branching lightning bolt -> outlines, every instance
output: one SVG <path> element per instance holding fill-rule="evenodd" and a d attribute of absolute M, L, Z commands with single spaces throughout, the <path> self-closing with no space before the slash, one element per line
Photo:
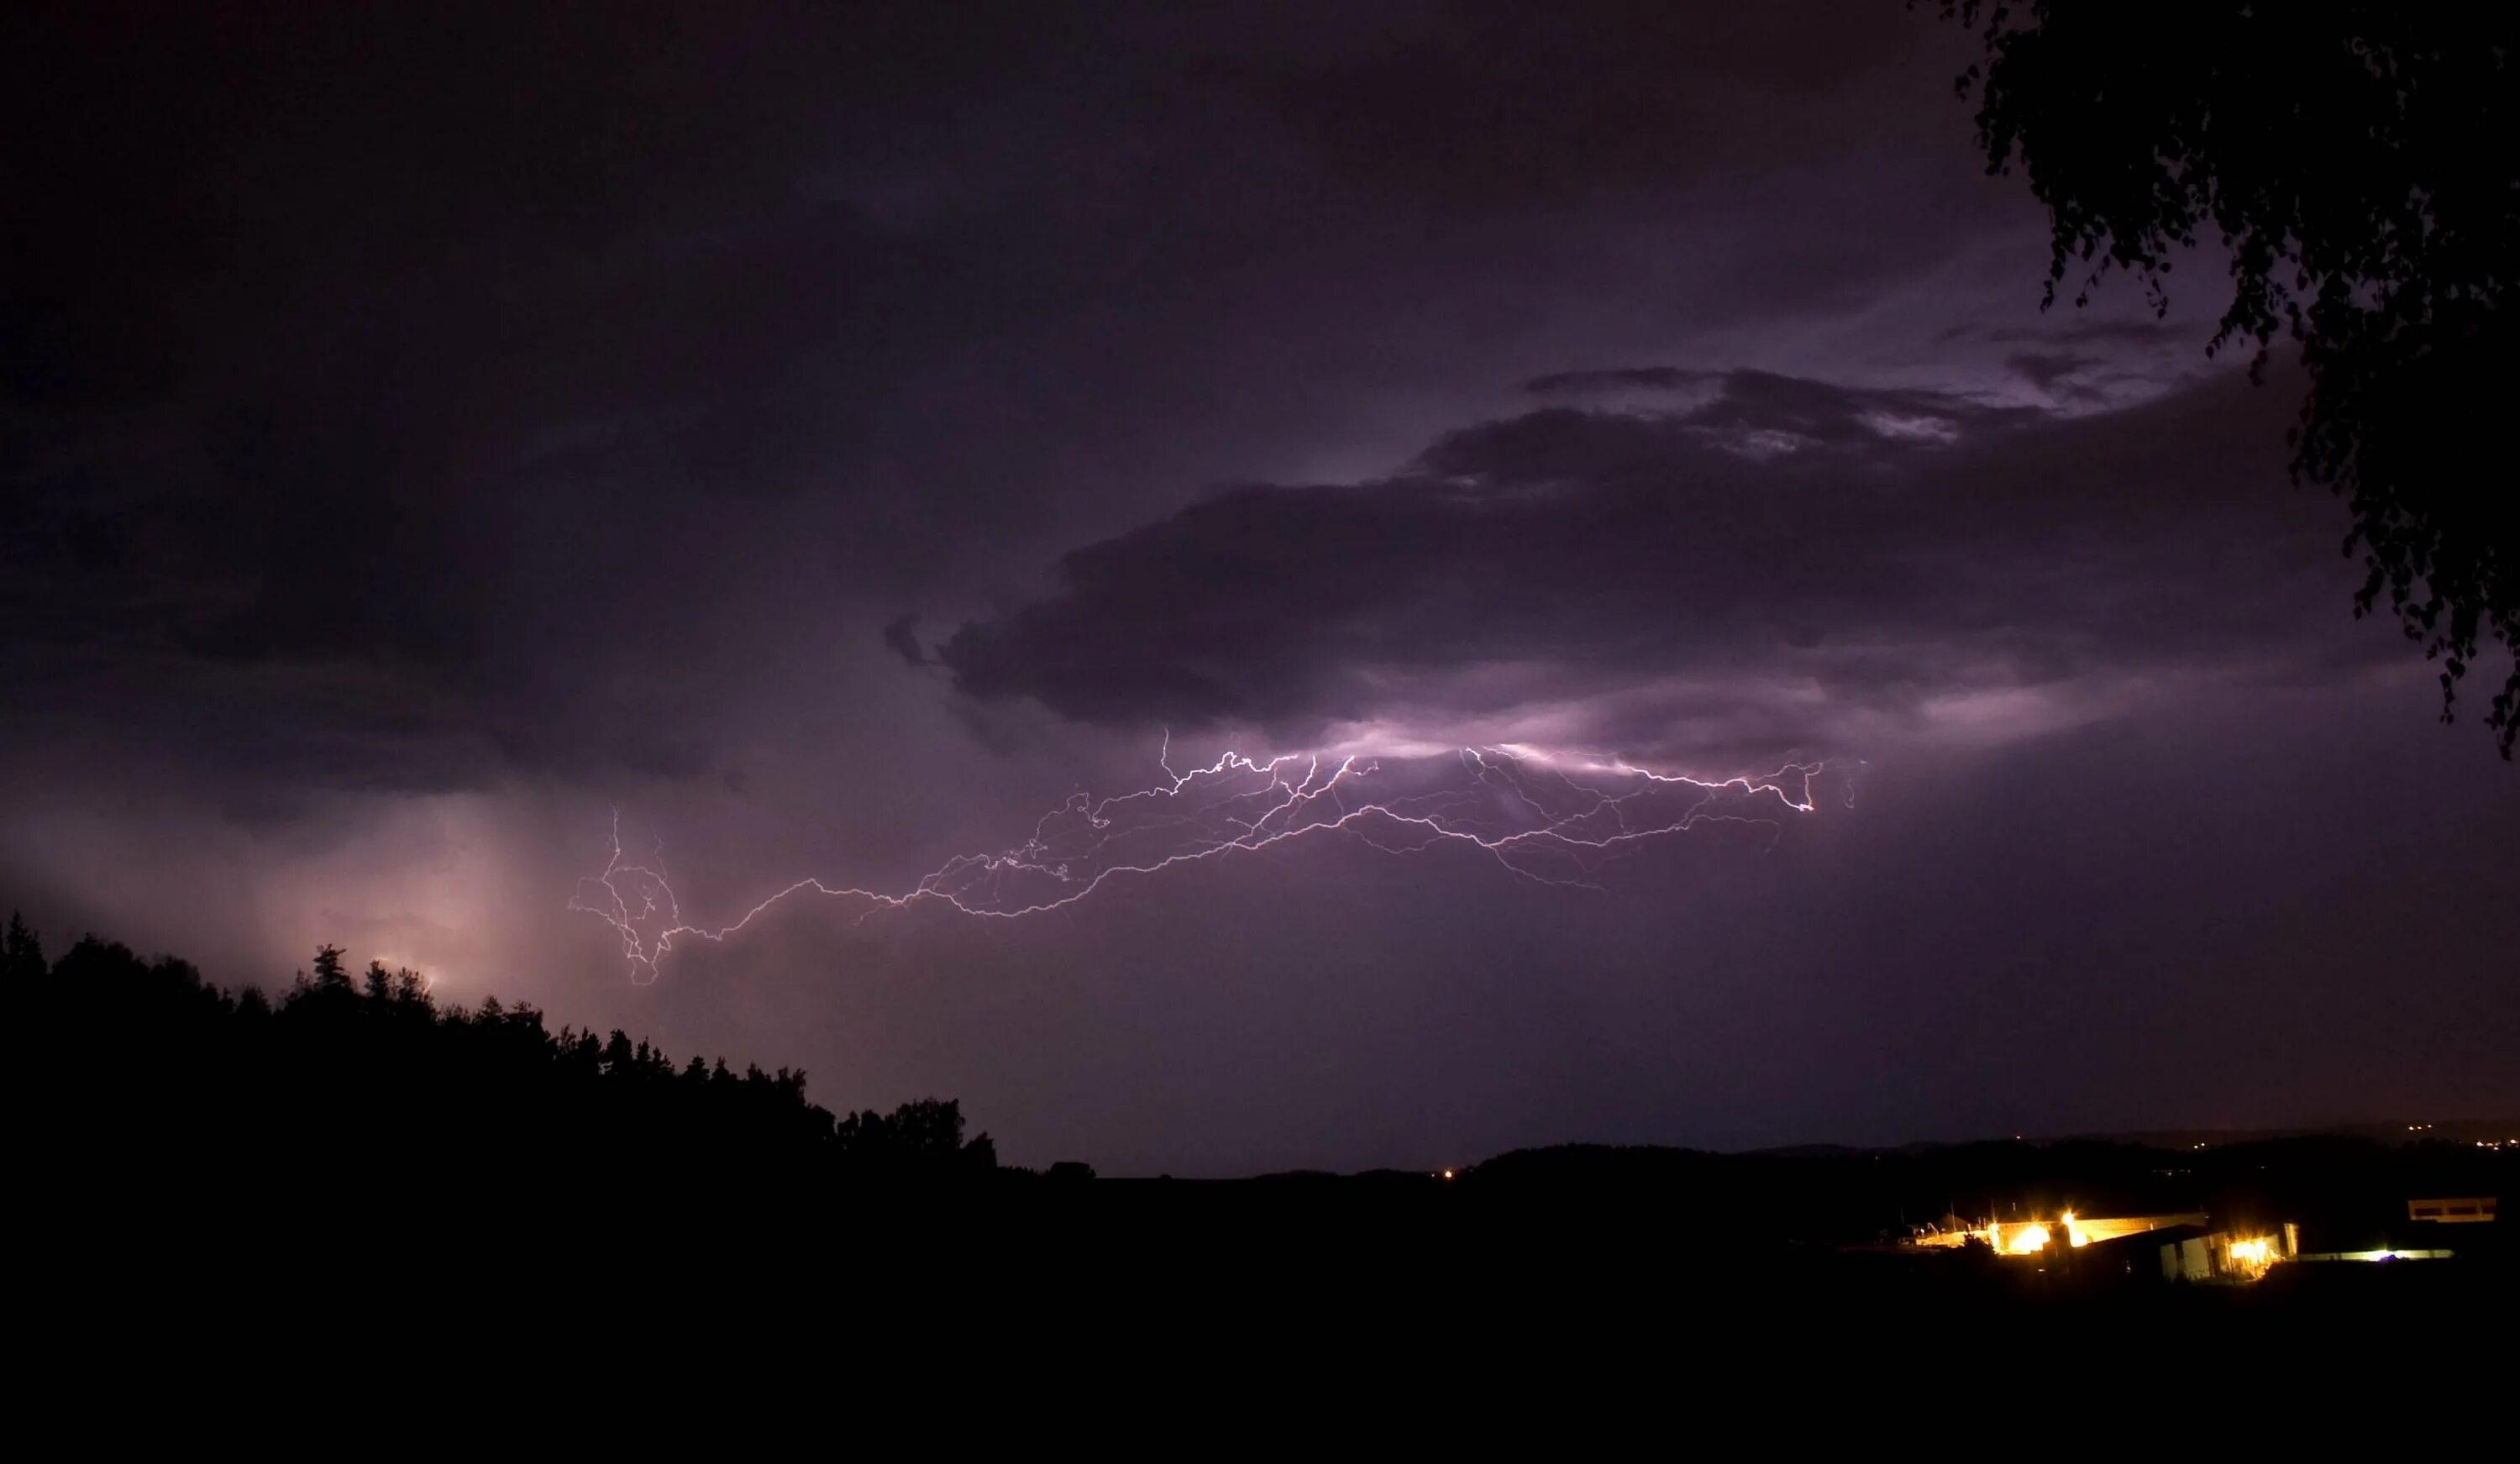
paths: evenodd
<path fill-rule="evenodd" d="M 1825 765 L 1789 763 L 1773 774 L 1709 779 L 1518 745 L 1465 747 L 1447 757 L 1385 760 L 1357 754 L 1293 753 L 1259 761 L 1229 751 L 1209 765 L 1175 774 L 1167 735 L 1157 760 L 1165 777 L 1153 786 L 1097 801 L 1081 792 L 1039 819 L 1029 839 L 999 854 L 958 856 L 902 892 L 835 886 L 808 877 L 769 895 L 729 924 L 712 928 L 686 920 L 660 856 L 633 864 L 613 819 L 610 859 L 602 873 L 580 879 L 567 908 L 605 919 L 619 936 L 634 984 L 650 984 L 678 940 L 722 942 L 784 902 L 803 893 L 866 902 L 865 916 L 931 901 L 975 917 L 1015 919 L 1073 906 L 1111 881 L 1340 831 L 1386 852 L 1407 855 L 1452 843 L 1486 854 L 1512 874 L 1544 884 L 1588 887 L 1604 865 L 1643 843 L 1713 822 L 1762 824 L 1780 831 L 1780 814 L 1814 812 L 1813 782 Z"/>

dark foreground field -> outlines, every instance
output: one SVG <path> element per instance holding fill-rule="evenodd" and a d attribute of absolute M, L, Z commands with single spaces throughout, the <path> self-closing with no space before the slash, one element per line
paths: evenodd
<path fill-rule="evenodd" d="M 1119 1318 L 1181 1332 L 1320 1333 L 1324 1343 L 1385 1334 L 1442 1347 L 1511 1336 L 1530 1326 L 1662 1330 L 1684 1315 L 1717 1315 L 1750 1327 L 1831 1318 L 1919 1339 L 1934 1326 L 1999 1321 L 2227 1329 L 2234 1337 L 2306 1326 L 2506 1326 L 2516 1274 L 2498 1226 L 2469 1226 L 2452 1260 L 2280 1264 L 2253 1284 L 2165 1282 L 2148 1244 L 2095 1265 L 1798 1239 L 1758 1214 L 1643 1192 L 1481 1193 L 1476 1186 L 1332 1180 L 989 1182 L 948 1187 L 804 1189 L 773 1181 L 734 1191 L 683 1182 L 670 1170 L 562 1188 L 530 1180 L 475 1190 L 439 1183 L 424 1189 L 376 1180 L 250 1194 L 117 1183 L 44 1209 L 53 1242 L 86 1260 L 92 1284 L 150 1310 L 188 1290 L 246 1286 L 318 1307 L 358 1307 L 363 1296 L 460 1297 L 494 1307 L 548 1285 L 643 1294 L 661 1283 L 732 1308 L 791 1297 L 848 1295 L 853 1310 L 934 1308 L 1012 1322 Z"/>
<path fill-rule="evenodd" d="M 1753 1218 L 1596 1191 L 1538 1196 L 1376 1180 L 983 1182 L 938 1189 L 726 1189 L 634 1167 L 494 1190 L 367 1184 L 244 1197 L 129 1189 L 20 1251 L 30 1262 L 14 1318 L 73 1368 L 38 1406 L 66 1405 L 132 1445 L 293 1439 L 320 1450 L 389 1430 L 454 1431 L 443 1447 L 610 1447 L 732 1458 L 807 1447 L 882 1455 L 938 1448 L 1192 1456 L 1382 1448 L 1562 1457 L 1961 1448 L 2080 1456 L 2100 1449 L 2366 1455 L 2455 1446 L 2510 1397 L 2513 1276 L 2485 1247 L 2447 1262 L 2284 1265 L 2254 1286 L 2212 1286 L 2063 1274 L 1988 1257 L 1853 1250 L 1761 1234 Z M 316 1400 L 269 1418 L 238 1407 L 312 1374 Z"/>

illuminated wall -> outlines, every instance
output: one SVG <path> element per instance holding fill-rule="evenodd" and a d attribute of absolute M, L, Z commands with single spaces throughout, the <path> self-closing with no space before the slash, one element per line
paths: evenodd
<path fill-rule="evenodd" d="M 2204 1213 L 2110 1218 L 2083 1218 L 2069 1211 L 2057 1219 L 1993 1222 L 1982 1228 L 1959 1231 L 1945 1231 L 1919 1238 L 1917 1245 L 1955 1247 L 1973 1239 L 1984 1241 L 2002 1255 L 2040 1255 L 2062 1231 L 2068 1245 L 2077 1247 L 2179 1225 L 2203 1225 L 2208 1220 Z"/>

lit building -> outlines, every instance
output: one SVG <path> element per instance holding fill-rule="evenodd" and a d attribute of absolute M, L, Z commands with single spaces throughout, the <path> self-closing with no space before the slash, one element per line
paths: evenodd
<path fill-rule="evenodd" d="M 2273 1264 L 2298 1258 L 2298 1225 L 2286 1222 L 2278 1233 L 2220 1231 L 2190 1237 L 2159 1247 L 2161 1272 L 2165 1279 L 2195 1281 L 2249 1281 L 2261 1278 Z"/>
<path fill-rule="evenodd" d="M 2497 1197 L 2482 1197 L 2414 1199 L 2408 1201 L 2409 1218 L 2414 1220 L 2441 1223 L 2470 1223 L 2491 1222 L 2497 1219 Z"/>

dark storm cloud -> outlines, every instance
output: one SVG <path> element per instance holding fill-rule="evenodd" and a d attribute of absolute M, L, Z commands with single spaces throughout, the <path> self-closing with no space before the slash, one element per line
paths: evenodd
<path fill-rule="evenodd" d="M 1456 0 L 1435 9 L 1433 24 L 1357 54 L 1297 67 L 1240 68 L 1336 169 L 1375 185 L 1480 211 L 1554 203 L 1602 189 L 1674 187 L 1764 152 L 1784 131 L 1771 115 L 1750 124 L 1743 98 L 1764 94 L 1809 110 L 1835 101 L 1856 77 L 1914 49 L 1921 31 L 1895 8 L 1789 4 L 1692 8 L 1641 0 L 1584 0 L 1542 6 L 1503 0 Z"/>
<path fill-rule="evenodd" d="M 2035 327 L 2010 326 L 1987 330 L 1986 338 L 2001 342 L 2042 341 L 2081 347 L 2123 346 L 2142 347 L 2175 346 L 2184 347 L 2193 345 L 2194 328 L 2151 319 L 2116 319 L 2087 318 L 2077 314 Z"/>
<path fill-rule="evenodd" d="M 2060 384 L 2099 364 L 2101 358 L 2069 352 L 2022 351 L 2006 355 L 2005 365 L 2025 380 L 2045 391 L 2053 392 Z"/>
<path fill-rule="evenodd" d="M 2038 420 L 2034 409 L 1992 405 L 1944 391 L 1888 387 L 1855 387 L 1748 369 L 1720 373 L 1670 367 L 1552 374 L 1527 382 L 1526 390 L 1543 395 L 1617 395 L 1633 392 L 1696 393 L 1705 399 L 1681 410 L 1650 416 L 1596 414 L 1598 421 L 1626 422 L 1662 432 L 1677 427 L 1691 442 L 1723 440 L 1729 432 L 1733 448 L 1756 450 L 1758 434 L 1770 434 L 1778 451 L 1817 444 L 1847 446 L 1924 440 L 1946 442 Z M 1545 455 L 1521 466 L 1499 463 L 1488 455 L 1500 446 L 1519 441 L 1527 430 L 1516 423 L 1499 423 L 1456 434 L 1425 454 L 1424 464 L 1440 471 L 1484 475 L 1508 473 L 1559 476 L 1583 467 Z M 1530 421 L 1566 421 L 1567 418 L 1544 416 Z M 1550 447 L 1545 435 L 1534 446 Z"/>
<path fill-rule="evenodd" d="M 1703 21 L 1687 34 L 1651 6 L 1538 23 L 1507 7 L 1397 6 L 1359 18 L 1263 7 L 1076 12 L 1010 6 L 754 6 L 723 18 L 681 6 L 346 8 L 29 7 L 7 37 L 7 176 L 26 227 L 0 241 L 3 663 L 23 716 L 111 722 L 142 736 L 180 692 L 227 734 L 157 749 L 240 773 L 429 788 L 479 783 L 512 767 L 577 776 L 701 772 L 714 760 L 706 712 L 739 694 L 727 641 L 794 619 L 829 623 L 835 594 L 898 598 L 1111 490 L 1045 485 L 1039 441 L 1126 399 L 1136 433 L 1248 392 L 1181 372 L 1183 351 L 1238 323 L 1215 312 L 1266 265 L 1274 297 L 1335 319 L 1339 282 L 1465 270 L 1465 256 L 1432 260 L 1405 206 L 1419 188 L 1494 187 L 1491 212 L 1585 179 L 1674 180 L 1746 145 L 1708 128 L 1709 97 L 1658 104 L 1655 67 L 1803 100 L 1863 65 L 1868 27 L 1834 31 L 1815 54 L 1784 21 Z M 1247 335 L 1245 372 L 1281 369 L 1276 317 Z M 993 431 L 968 429 L 977 395 L 996 409 Z"/>
<path fill-rule="evenodd" d="M 575 776 L 699 772 L 713 761 L 706 711 L 734 695 L 728 626 L 794 610 L 808 574 L 877 586 L 918 577 L 960 551 L 965 514 L 1009 527 L 1040 514 L 1038 495 L 920 442 L 904 385 L 987 333 L 1014 331 L 1127 274 L 1104 245 L 1108 220 L 1077 214 L 1071 162 L 1129 117 L 1096 111 L 1152 66 L 1161 37 L 1072 51 L 1067 22 L 1035 6 L 757 6 L 724 17 L 677 5 L 423 8 L 32 7 L 13 14 L 5 39 L 6 176 L 21 219 L 0 244 L 0 651 L 17 723 L 98 723 L 214 773 L 422 788 L 479 784 L 512 768 Z M 165 733 L 171 704 L 219 736 Z M 1035 149 L 968 154 L 994 129 Z"/>
<path fill-rule="evenodd" d="M 832 34 L 690 26 L 690 12 L 619 10 L 620 24 L 577 27 L 563 9 L 524 25 L 512 8 L 457 7 L 226 15 L 216 7 L 35 9 L 11 24 L 8 163 L 16 205 L 45 226 L 9 231 L 0 314 L 14 324 L 1 423 L 9 666 L 22 717 L 80 716 L 146 742 L 173 709 L 187 730 L 160 753 L 252 776 L 423 787 L 473 784 L 505 766 L 687 770 L 693 755 L 620 696 L 594 707 L 565 682 L 610 653 L 588 630 L 639 620 L 602 607 L 656 527 L 690 517 L 694 501 L 777 481 L 806 433 L 774 389 L 778 363 L 811 351 L 824 267 L 878 255 L 863 227 L 783 202 Z M 581 604 L 574 637 L 534 611 L 554 598 Z M 728 71 L 763 84 L 716 94 Z M 680 239 L 678 268 L 655 267 Z"/>
<path fill-rule="evenodd" d="M 917 637 L 921 617 L 914 613 L 902 615 L 886 623 L 881 632 L 882 643 L 906 664 L 916 667 L 927 666 L 933 663 Z"/>
<path fill-rule="evenodd" d="M 1007 615 L 964 626 L 938 652 L 970 695 L 1030 695 L 1070 716 L 1106 722 L 1256 725 L 1306 737 L 1342 723 L 1428 728 L 1561 706 L 1567 731 L 1639 744 L 1845 745 L 1880 735 L 1996 739 L 2109 713 L 2139 684 L 2200 670 L 2283 678 L 2318 675 L 2332 576 L 2305 575 L 2286 522 L 2264 511 L 2280 481 L 2258 453 L 2229 446 L 2279 421 L 2280 392 L 2229 381 L 2136 410 L 2076 420 L 1927 390 L 1856 388 L 1762 374 L 1655 371 L 1547 377 L 1548 391 L 1647 386 L 1695 396 L 1661 412 L 1548 409 L 1450 433 L 1399 477 L 1339 487 L 1239 487 L 1063 560 L 1057 594 Z"/>
<path fill-rule="evenodd" d="M 1961 322 L 1937 331 L 1935 340 L 1940 346 L 1972 339 L 2003 344 L 2028 344 L 2062 353 L 2110 350 L 2142 351 L 2161 349 L 2196 350 L 2211 332 L 2210 325 L 2202 330 L 2191 320 L 2171 321 L 2147 314 L 2141 317 L 2086 313 L 2081 309 L 2045 316 L 2038 324 L 1992 326 L 1982 322 Z"/>
<path fill-rule="evenodd" d="M 1525 389 L 1535 394 L 1597 394 L 1607 391 L 1628 390 L 1669 391 L 1694 385 L 1709 379 L 1713 374 L 1671 367 L 1639 367 L 1554 373 L 1535 378 L 1525 384 Z"/>

